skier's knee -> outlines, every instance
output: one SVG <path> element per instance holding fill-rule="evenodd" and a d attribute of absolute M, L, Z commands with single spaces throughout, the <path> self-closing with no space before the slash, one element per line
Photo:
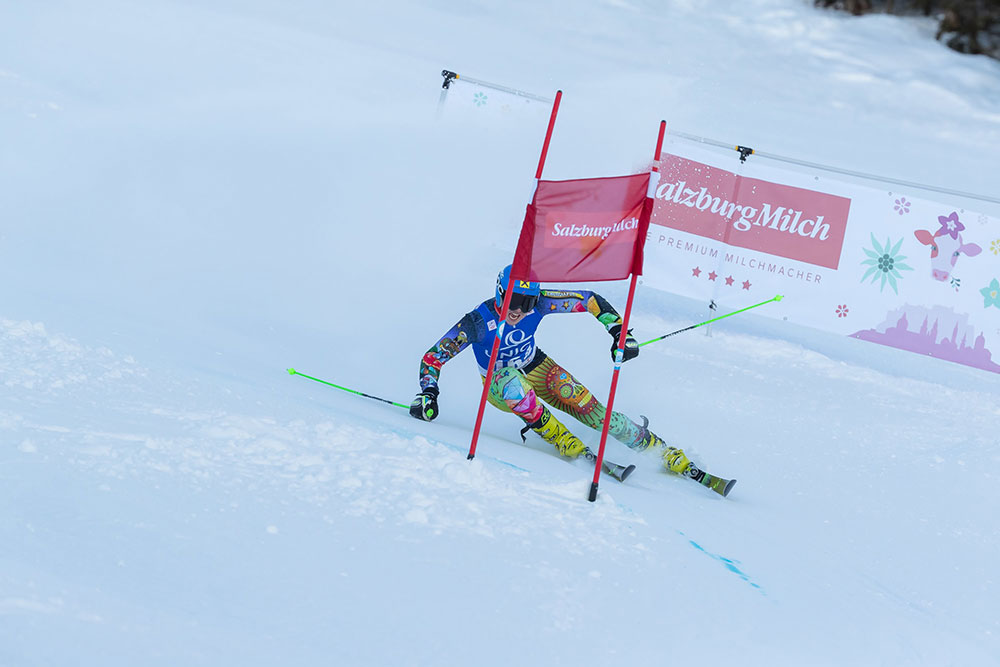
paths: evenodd
<path fill-rule="evenodd" d="M 544 405 L 539 401 L 535 392 L 520 373 L 512 369 L 505 368 L 498 370 L 491 384 L 490 393 L 499 401 L 529 424 L 539 420 L 544 410 Z"/>

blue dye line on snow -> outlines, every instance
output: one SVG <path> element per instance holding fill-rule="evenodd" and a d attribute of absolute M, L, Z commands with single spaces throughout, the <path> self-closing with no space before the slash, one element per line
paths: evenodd
<path fill-rule="evenodd" d="M 521 472 L 530 473 L 533 471 L 509 462 L 489 455 L 476 455 L 501 464 Z M 453 444 L 434 439 L 426 438 L 426 436 L 420 436 L 425 438 L 429 443 L 434 444 L 441 445 L 460 453 L 468 453 L 463 448 Z M 630 507 L 619 502 L 615 502 L 618 508 L 635 517 L 636 512 Z M 393 431 L 398 435 L 403 436 L 404 434 L 397 430 Z M 406 434 L 406 437 L 411 437 L 412 432 Z"/>
<path fill-rule="evenodd" d="M 737 566 L 739 562 L 711 552 L 707 550 L 695 541 L 690 539 L 682 531 L 676 531 L 682 536 L 687 539 L 690 545 L 702 553 L 717 561 L 721 562 L 729 571 L 735 574 L 741 579 L 746 582 L 752 587 L 758 590 L 762 595 L 766 595 L 762 588 Z"/>
<path fill-rule="evenodd" d="M 461 447 L 450 443 L 430 438 L 409 430 L 392 429 L 392 432 L 398 436 L 405 438 L 412 438 L 418 435 L 428 441 L 430 444 L 441 445 L 458 452 L 467 454 L 468 452 Z M 496 462 L 522 472 L 530 473 L 531 471 L 514 464 L 492 456 L 486 455 L 476 455 Z"/>
<path fill-rule="evenodd" d="M 522 472 L 530 473 L 532 471 L 501 459 L 491 456 L 477 454 L 477 458 L 482 457 L 509 467 Z M 444 445 L 462 453 L 467 453 L 467 451 L 460 447 L 446 443 L 437 443 Z"/>
<path fill-rule="evenodd" d="M 482 457 L 501 464 L 522 472 L 531 473 L 529 469 L 524 468 L 498 458 L 487 455 Z M 435 444 L 439 444 L 459 452 L 466 453 L 464 449 L 452 444 L 435 440 L 427 440 Z M 636 512 L 630 507 L 619 502 L 615 502 L 616 506 L 628 514 L 636 517 Z M 477 454 L 477 458 L 481 455 Z"/>
<path fill-rule="evenodd" d="M 492 456 L 477 454 L 477 457 L 485 458 L 522 472 L 530 473 L 531 471 L 522 467 L 518 466 L 514 464 Z M 458 452 L 467 454 L 468 451 L 456 445 L 441 441 L 428 439 L 430 443 L 441 445 Z"/>

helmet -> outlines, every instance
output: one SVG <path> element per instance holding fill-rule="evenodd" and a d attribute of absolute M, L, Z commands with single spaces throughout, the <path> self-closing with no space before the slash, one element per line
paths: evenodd
<path fill-rule="evenodd" d="M 526 313 L 532 310 L 536 305 L 541 292 L 540 284 L 536 282 L 523 280 L 514 280 L 509 310 L 519 309 Z M 502 308 L 506 286 L 510 277 L 512 266 L 508 265 L 499 273 L 496 284 L 495 303 L 498 311 Z"/>

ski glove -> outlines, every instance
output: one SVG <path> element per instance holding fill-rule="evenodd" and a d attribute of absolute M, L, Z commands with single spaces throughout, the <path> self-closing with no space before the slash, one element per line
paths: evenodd
<path fill-rule="evenodd" d="M 412 417 L 426 421 L 433 421 L 438 415 L 437 395 L 439 395 L 439 391 L 437 387 L 429 386 L 414 398 L 410 405 L 409 412 Z"/>
<path fill-rule="evenodd" d="M 623 361 L 627 361 L 638 356 L 639 352 L 639 347 L 636 340 L 631 334 L 631 329 L 626 334 L 623 356 Z M 614 341 L 611 347 L 611 356 L 613 361 L 615 360 L 620 341 L 621 325 L 615 325 L 607 331 L 613 337 Z"/>

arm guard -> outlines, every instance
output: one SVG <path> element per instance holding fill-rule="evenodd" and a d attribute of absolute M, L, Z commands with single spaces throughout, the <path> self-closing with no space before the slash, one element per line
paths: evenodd
<path fill-rule="evenodd" d="M 616 326 L 621 327 L 622 319 L 608 301 L 595 292 L 583 290 L 574 291 L 543 290 L 537 308 L 545 315 L 555 313 L 582 312 L 590 312 L 609 331 Z"/>
<path fill-rule="evenodd" d="M 458 354 L 472 343 L 480 340 L 486 328 L 480 316 L 473 311 L 467 314 L 457 323 L 433 346 L 423 356 L 420 366 L 419 382 L 422 391 L 429 388 L 437 389 L 441 369 L 443 364 Z"/>

